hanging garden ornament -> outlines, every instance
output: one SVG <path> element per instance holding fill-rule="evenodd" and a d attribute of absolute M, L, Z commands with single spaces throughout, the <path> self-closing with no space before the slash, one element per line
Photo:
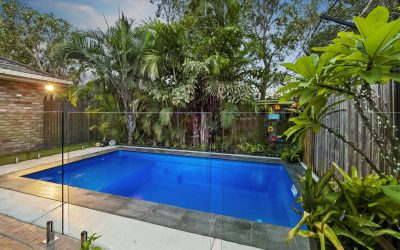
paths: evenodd
<path fill-rule="evenodd" d="M 269 114 L 273 114 L 273 108 L 271 107 L 269 107 Z"/>
<path fill-rule="evenodd" d="M 273 135 L 271 135 L 270 137 L 269 135 L 269 140 L 273 142 L 275 142 L 277 140 L 277 136 Z"/>
<path fill-rule="evenodd" d="M 274 127 L 273 126 L 269 126 L 268 128 L 268 132 L 273 132 L 274 131 Z"/>
<path fill-rule="evenodd" d="M 281 106 L 277 104 L 277 105 L 274 106 L 275 110 L 280 110 L 281 108 Z"/>

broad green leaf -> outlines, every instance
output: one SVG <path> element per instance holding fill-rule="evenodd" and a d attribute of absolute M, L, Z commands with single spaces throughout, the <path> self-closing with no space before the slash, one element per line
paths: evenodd
<path fill-rule="evenodd" d="M 400 232 L 392 230 L 393 229 L 382 229 L 374 231 L 374 234 L 377 236 L 386 235 L 390 235 L 398 239 L 400 239 Z"/>
<path fill-rule="evenodd" d="M 363 227 L 365 226 L 370 227 L 379 227 L 381 226 L 365 218 L 358 217 L 347 215 L 346 214 L 346 218 L 351 221 L 355 223 L 357 223 L 358 226 Z"/>
<path fill-rule="evenodd" d="M 367 22 L 372 24 L 377 23 L 387 23 L 389 19 L 389 12 L 387 8 L 382 6 L 379 6 L 375 8 L 367 15 L 366 20 Z"/>
<path fill-rule="evenodd" d="M 386 73 L 382 74 L 382 77 L 387 77 L 385 78 L 391 79 L 395 81 L 400 82 L 400 74 L 394 73 Z"/>
<path fill-rule="evenodd" d="M 388 50 L 391 49 L 394 44 L 400 40 L 400 33 L 397 33 L 395 37 L 393 37 L 390 41 L 386 43 L 386 45 L 381 48 L 380 52 L 383 53 Z"/>
<path fill-rule="evenodd" d="M 341 182 L 336 177 L 334 178 L 336 182 L 339 186 L 344 196 L 347 201 L 347 202 L 351 209 L 353 214 L 356 216 L 359 216 L 359 214 L 355 206 L 353 201 L 350 197 L 346 189 L 344 189 Z"/>
<path fill-rule="evenodd" d="M 337 234 L 335 235 L 345 236 L 351 239 L 357 243 L 368 248 L 368 249 L 372 250 L 374 249 L 370 247 L 365 244 L 361 239 L 357 237 L 353 234 L 348 231 L 348 230 L 337 227 L 339 226 L 335 226 L 331 229 Z"/>
<path fill-rule="evenodd" d="M 315 91 L 309 89 L 305 89 L 300 96 L 299 101 L 299 105 L 301 106 L 309 102 L 311 98 L 315 95 Z"/>
<path fill-rule="evenodd" d="M 297 233 L 297 235 L 305 238 L 311 237 L 315 237 L 317 236 L 314 232 L 307 230 L 299 230 Z"/>
<path fill-rule="evenodd" d="M 386 186 L 382 187 L 382 190 L 385 195 L 398 204 L 400 204 L 400 185 L 389 185 L 391 186 Z"/>
<path fill-rule="evenodd" d="M 350 182 L 352 181 L 349 175 L 340 167 L 335 163 L 332 163 L 332 164 L 340 173 L 344 178 L 346 181 Z"/>
<path fill-rule="evenodd" d="M 325 238 L 323 233 L 318 232 L 318 235 L 320 243 L 321 250 L 325 250 L 326 249 L 325 242 Z"/>
<path fill-rule="evenodd" d="M 298 87 L 300 83 L 298 82 L 291 82 L 289 83 L 285 86 L 281 87 L 276 93 L 277 94 L 279 94 L 287 91 Z"/>
<path fill-rule="evenodd" d="M 351 167 L 352 178 L 357 178 L 358 176 L 358 171 L 356 167 L 354 166 Z"/>
<path fill-rule="evenodd" d="M 377 28 L 376 32 L 372 33 L 367 37 L 365 38 L 364 45 L 370 57 L 370 58 L 374 58 L 377 53 L 380 49 L 384 48 L 386 44 L 396 36 L 396 35 L 400 30 L 400 19 L 397 20 L 386 24 L 381 25 Z"/>
<path fill-rule="evenodd" d="M 285 63 L 281 65 L 292 71 L 306 78 L 306 79 L 310 79 L 314 76 L 315 72 L 315 67 L 312 62 L 312 60 L 310 56 L 303 56 L 296 61 L 295 64 Z"/>
<path fill-rule="evenodd" d="M 317 185 L 315 191 L 316 192 L 315 195 L 318 196 L 319 196 L 323 188 L 325 188 L 328 184 L 331 179 L 333 175 L 333 171 L 331 170 L 330 170 L 325 174 L 318 180 Z"/>
<path fill-rule="evenodd" d="M 338 239 L 336 235 L 332 229 L 326 224 L 324 224 L 320 222 L 316 222 L 315 225 L 319 231 L 323 233 L 330 241 L 336 248 L 338 250 L 344 250 L 344 248 L 340 241 Z"/>
<path fill-rule="evenodd" d="M 353 20 L 355 24 L 356 25 L 358 30 L 363 37 L 364 39 L 367 35 L 368 37 L 369 32 L 368 32 L 370 27 L 368 27 L 368 24 L 365 18 L 361 17 L 354 17 Z"/>
<path fill-rule="evenodd" d="M 311 214 L 305 211 L 304 212 L 303 216 L 302 218 L 294 228 L 289 231 L 287 239 L 288 241 L 292 239 L 294 237 L 301 227 L 306 222 L 307 218 L 311 216 Z"/>
<path fill-rule="evenodd" d="M 360 76 L 364 79 L 370 84 L 374 84 L 378 82 L 379 82 L 380 79 L 382 75 L 381 71 L 375 68 L 374 68 L 369 71 L 365 71 L 363 70 L 359 71 Z"/>
<path fill-rule="evenodd" d="M 322 223 L 326 223 L 326 222 L 330 217 L 330 216 L 334 214 L 338 214 L 338 212 L 334 210 L 332 210 L 328 212 L 323 218 Z"/>

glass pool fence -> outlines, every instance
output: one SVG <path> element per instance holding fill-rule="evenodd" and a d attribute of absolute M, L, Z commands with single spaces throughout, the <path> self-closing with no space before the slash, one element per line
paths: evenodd
<path fill-rule="evenodd" d="M 284 109 L 275 106 L 266 111 L 241 113 L 151 112 L 124 113 L 120 112 L 73 112 L 3 113 L 0 123 L 2 130 L 1 168 L 4 180 L 0 182 L 0 188 L 22 195 L 19 203 L 31 198 L 30 209 L 25 213 L 36 213 L 26 221 L 45 228 L 47 221 L 53 221 L 54 231 L 79 239 L 84 230 L 89 236 L 95 233 L 102 236 L 95 243 L 110 249 L 186 249 L 194 247 L 201 249 L 231 249 L 238 246 L 265 247 L 272 232 L 279 232 L 283 237 L 285 228 L 294 225 L 298 218 L 290 206 L 297 194 L 290 177 L 282 165 L 260 160 L 260 155 L 277 160 L 288 144 L 282 135 L 292 114 Z M 25 218 L 10 209 L 1 212 L 20 219 Z"/>

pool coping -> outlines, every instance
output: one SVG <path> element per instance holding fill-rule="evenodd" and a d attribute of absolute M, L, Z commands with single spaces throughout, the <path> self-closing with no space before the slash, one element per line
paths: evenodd
<path fill-rule="evenodd" d="M 250 221 L 232 217 L 203 212 L 157 203 L 98 192 L 70 186 L 64 186 L 64 204 L 71 204 L 121 216 L 192 233 L 221 239 L 241 244 L 266 249 L 275 246 L 282 248 L 282 244 L 290 228 L 274 225 Z M 300 187 L 298 175 L 304 175 L 304 168 L 299 164 L 293 164 L 284 162 L 278 158 L 231 154 L 214 153 L 182 150 L 140 147 L 120 146 L 68 159 L 64 163 L 69 163 L 120 150 L 125 150 L 139 152 L 160 153 L 187 156 L 192 156 L 256 162 L 283 164 L 297 190 L 300 191 Z M 62 186 L 58 184 L 21 177 L 28 174 L 59 166 L 62 161 L 58 161 L 14 172 L 0 176 L 0 188 L 8 189 L 54 200 L 61 201 Z M 308 248 L 308 240 L 296 237 L 291 243 L 287 245 L 288 249 L 301 249 Z"/>

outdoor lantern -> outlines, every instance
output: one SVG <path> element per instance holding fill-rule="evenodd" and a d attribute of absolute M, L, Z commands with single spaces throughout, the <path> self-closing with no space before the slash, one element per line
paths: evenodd
<path fill-rule="evenodd" d="M 269 126 L 268 128 L 268 132 L 273 132 L 274 131 L 274 127 L 273 126 Z"/>
<path fill-rule="evenodd" d="M 45 89 L 49 92 L 53 92 L 54 90 L 54 86 L 51 84 L 47 84 L 45 87 Z"/>

